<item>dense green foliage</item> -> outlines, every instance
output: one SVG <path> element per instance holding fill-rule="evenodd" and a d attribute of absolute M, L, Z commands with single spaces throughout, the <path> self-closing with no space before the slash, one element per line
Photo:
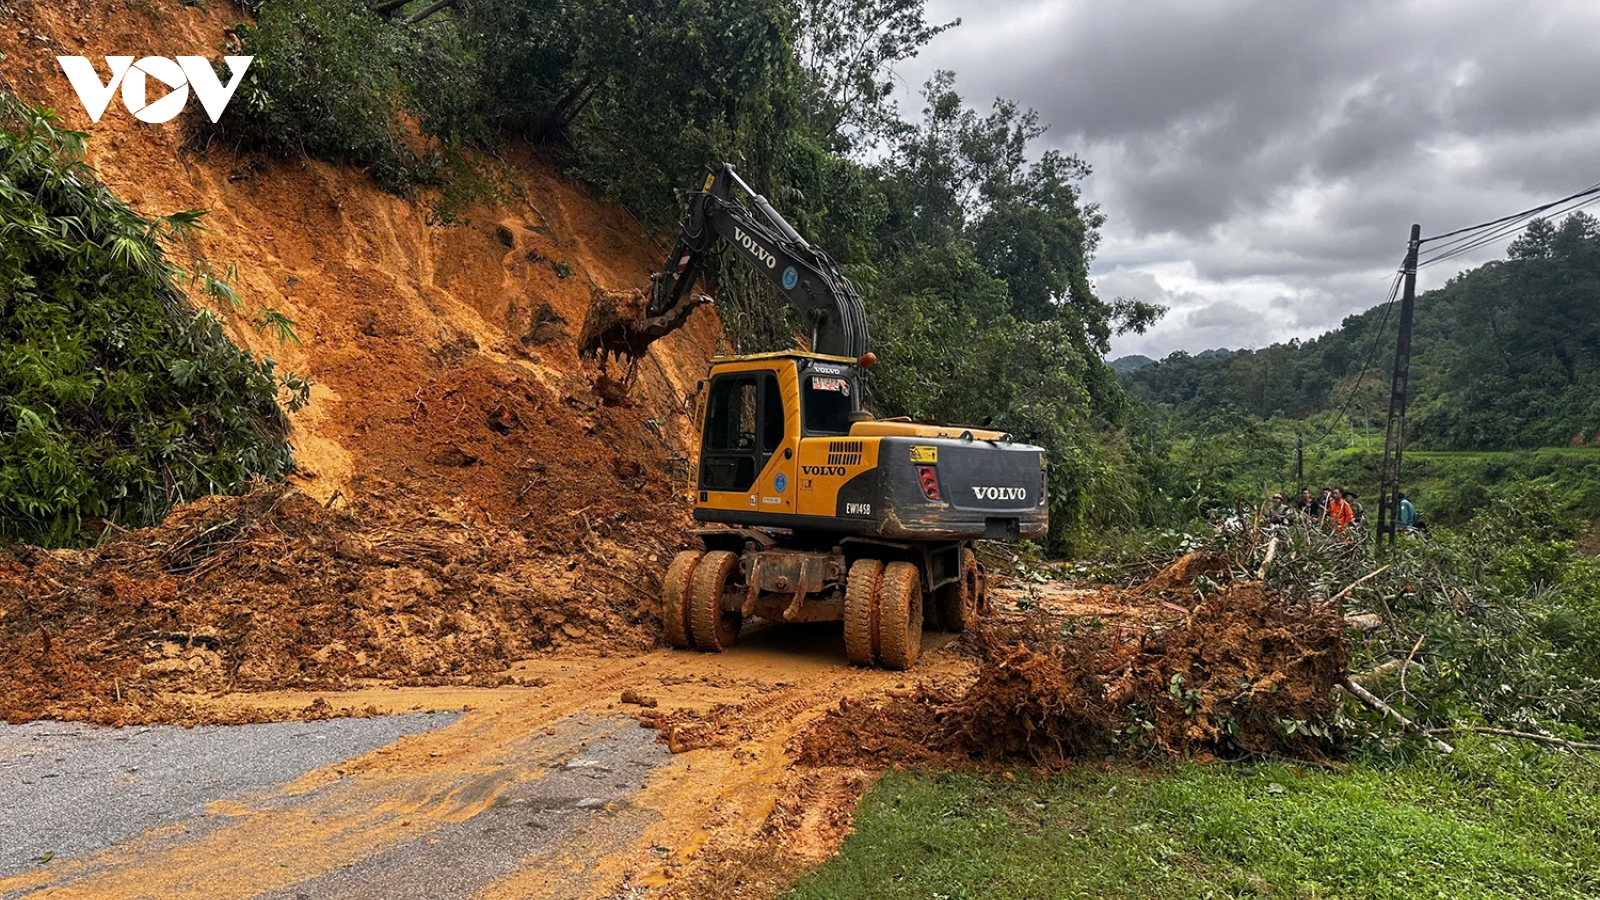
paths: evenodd
<path fill-rule="evenodd" d="M 1517 452 L 1409 451 L 1404 456 L 1405 491 L 1429 521 L 1457 524 L 1465 522 L 1496 498 L 1508 497 L 1528 485 L 1546 486 L 1559 514 L 1600 522 L 1600 446 L 1577 448 L 1552 448 Z M 1344 485 L 1356 488 L 1364 497 L 1377 498 L 1381 464 L 1380 436 L 1374 435 L 1372 449 L 1351 449 L 1314 454 L 1314 464 L 1308 463 L 1308 480 L 1317 485 Z M 1292 473 L 1281 464 L 1286 480 Z"/>
<path fill-rule="evenodd" d="M 1467 740 L 1452 758 L 1423 757 L 1404 765 L 1356 765 L 1346 774 L 1280 765 L 1245 766 L 1184 764 L 1165 772 L 1077 770 L 1051 779 L 1019 778 L 1014 784 L 962 774 L 889 774 L 861 801 L 843 851 L 792 889 L 789 898 L 1050 898 L 1343 897 L 1386 898 L 1593 897 L 1600 888 L 1600 846 L 1591 837 L 1600 820 L 1600 777 L 1585 763 L 1484 740 Z"/>
<path fill-rule="evenodd" d="M 427 3 L 362 5 L 358 0 L 262 0 L 257 23 L 239 29 L 244 48 L 258 59 L 220 131 L 246 148 L 307 153 L 371 167 L 379 182 L 396 191 L 451 175 L 405 149 L 419 140 L 441 155 L 471 143 L 515 137 L 538 142 L 604 195 L 625 204 L 663 237 L 672 229 L 703 165 L 717 159 L 732 162 L 804 232 L 843 263 L 866 301 L 879 359 L 870 400 L 878 413 L 993 423 L 1051 450 L 1054 544 L 1060 550 L 1093 527 L 1147 520 L 1147 462 L 1126 434 L 1128 409 L 1103 358 L 1113 331 L 1147 326 L 1160 311 L 1138 302 L 1097 298 L 1087 275 L 1103 215 L 1079 196 L 1086 163 L 1033 145 L 1045 129 L 1034 114 L 1003 100 L 984 113 L 965 104 L 948 72 L 926 85 L 922 117 L 906 121 L 892 103 L 892 68 L 952 23 L 928 24 L 921 0 L 759 0 L 749 3 L 572 3 L 465 0 L 423 17 Z M 793 345 L 796 329 L 772 288 L 738 265 L 711 271 L 730 334 L 745 352 Z"/>
<path fill-rule="evenodd" d="M 1556 512 L 1549 488 L 1529 484 L 1492 501 L 1462 529 L 1437 529 L 1432 541 L 1406 540 L 1388 561 L 1390 569 L 1366 588 L 1365 603 L 1390 617 L 1391 627 L 1368 637 L 1360 653 L 1373 663 L 1410 656 L 1421 665 L 1409 674 L 1403 690 L 1395 678 L 1385 682 L 1394 704 L 1431 723 L 1482 721 L 1497 727 L 1551 731 L 1577 737 L 1600 732 L 1600 661 L 1593 650 L 1600 645 L 1600 559 L 1573 551 L 1582 521 Z M 1304 569 L 1286 571 L 1285 578 L 1307 575 Z"/>
<path fill-rule="evenodd" d="M 1600 265 L 1600 222 L 1580 211 L 1557 223 L 1536 219 L 1509 248 L 1507 258 L 1467 272 L 1417 298 L 1411 376 L 1410 445 L 1426 450 L 1503 450 L 1600 442 Z M 1349 426 L 1342 413 L 1361 427 L 1364 420 L 1381 422 L 1386 412 L 1398 316 L 1382 306 L 1347 318 L 1341 327 L 1311 341 L 1272 345 L 1262 350 L 1195 356 L 1180 353 L 1121 375 L 1131 394 L 1148 402 L 1188 430 L 1219 415 L 1312 420 L 1311 435 Z"/>
<path fill-rule="evenodd" d="M 1600 560 L 1575 548 L 1584 520 L 1561 511 L 1553 486 L 1531 482 L 1505 488 L 1460 528 L 1434 527 L 1431 540 L 1406 535 L 1380 561 L 1370 542 L 1350 540 L 1308 523 L 1274 530 L 1274 557 L 1266 581 L 1288 596 L 1332 597 L 1352 585 L 1345 608 L 1382 616 L 1383 628 L 1353 638 L 1351 671 L 1364 672 L 1387 665 L 1386 674 L 1365 682 L 1371 690 L 1413 719 L 1430 726 L 1477 724 L 1583 738 L 1600 732 L 1600 669 L 1593 649 L 1600 644 Z M 1243 567 L 1254 570 L 1264 563 L 1267 538 L 1253 530 L 1223 531 L 1207 540 L 1231 548 Z M 1402 735 L 1384 719 L 1352 705 L 1346 733 L 1391 739 Z M 1415 664 L 1400 679 L 1398 665 L 1407 658 Z"/>
<path fill-rule="evenodd" d="M 84 539 L 98 519 L 132 527 L 156 522 L 174 503 L 209 493 L 239 490 L 251 476 L 279 477 L 291 464 L 272 360 L 259 363 L 227 341 L 214 314 L 191 307 L 177 281 L 198 277 L 209 294 L 232 299 L 232 291 L 208 274 L 181 272 L 168 261 L 163 245 L 198 226 L 200 213 L 181 213 L 148 221 L 110 193 L 79 158 L 84 134 L 56 129 L 54 118 L 0 91 L 0 539 L 59 545 Z"/>

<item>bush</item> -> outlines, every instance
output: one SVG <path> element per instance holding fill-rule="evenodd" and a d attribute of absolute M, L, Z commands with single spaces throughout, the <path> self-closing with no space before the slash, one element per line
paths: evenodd
<path fill-rule="evenodd" d="M 1552 486 L 1531 484 L 1505 490 L 1459 530 L 1435 527 L 1433 540 L 1402 537 L 1391 555 L 1378 561 L 1369 542 L 1347 540 L 1301 524 L 1279 533 L 1279 549 L 1267 577 L 1282 591 L 1327 598 L 1382 567 L 1382 572 L 1353 591 L 1349 607 L 1382 615 L 1385 624 L 1353 647 L 1351 670 L 1361 671 L 1396 662 L 1390 673 L 1365 684 L 1397 709 L 1427 725 L 1476 724 L 1578 737 L 1600 733 L 1600 664 L 1593 649 L 1600 643 L 1600 561 L 1573 550 L 1581 520 L 1562 512 L 1561 497 Z M 1246 546 L 1240 551 L 1251 569 L 1260 564 L 1264 539 L 1245 530 L 1221 539 Z M 1398 663 L 1408 658 L 1417 663 L 1400 679 Z M 1384 722 L 1377 733 L 1394 733 Z"/>
<path fill-rule="evenodd" d="M 198 226 L 198 211 L 146 221 L 102 185 L 80 158 L 84 134 L 56 129 L 54 116 L 0 92 L 0 538 L 60 546 L 87 538 L 96 518 L 131 527 L 156 522 L 173 504 L 209 493 L 238 491 L 252 476 L 278 477 L 292 466 L 284 418 L 275 400 L 280 383 L 271 360 L 258 363 L 229 342 L 213 314 L 195 310 L 175 285 L 176 270 L 163 252 L 163 242 Z M 224 285 L 202 274 L 207 290 L 232 297 Z M 304 400 L 304 382 L 291 380 Z"/>
<path fill-rule="evenodd" d="M 449 36 L 445 29 L 415 29 L 392 23 L 370 12 L 360 0 L 269 0 L 260 6 L 258 22 L 237 24 L 238 47 L 229 51 L 255 57 L 226 115 L 214 126 L 201 116 L 190 120 L 203 139 L 218 138 L 241 149 L 281 156 L 307 155 L 368 168 L 381 188 L 399 194 L 406 194 L 420 181 L 429 181 L 436 164 L 421 159 L 406 143 L 425 127 L 469 133 L 472 116 L 463 113 L 459 102 L 464 66 L 450 66 L 432 38 Z M 417 79 L 425 72 L 430 83 L 439 86 L 425 108 L 413 101 Z M 409 118 L 423 123 L 414 129 L 405 124 Z"/>

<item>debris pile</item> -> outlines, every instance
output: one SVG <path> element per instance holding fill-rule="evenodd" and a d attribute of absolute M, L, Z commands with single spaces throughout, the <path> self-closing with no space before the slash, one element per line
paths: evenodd
<path fill-rule="evenodd" d="M 360 679 L 477 682 L 540 648 L 579 641 L 602 650 L 642 650 L 657 636 L 653 573 L 661 548 L 645 543 L 627 547 L 608 542 L 606 562 L 580 555 L 554 557 L 540 551 L 538 534 L 489 529 L 436 514 L 401 513 L 416 506 L 390 496 L 370 498 L 346 508 L 329 509 L 294 489 L 266 486 L 242 497 L 213 497 L 182 507 L 163 523 L 84 552 L 15 547 L 0 551 L 0 719 L 68 718 L 108 724 L 196 720 L 172 694 L 242 690 L 349 688 Z"/>
<path fill-rule="evenodd" d="M 1197 578 L 1227 579 L 1227 569 L 1187 557 L 1135 591 L 1192 598 L 1182 618 L 1152 622 L 1139 629 L 1082 627 L 1078 622 L 1038 614 L 987 627 L 979 638 L 981 664 L 976 681 L 962 693 L 925 689 L 908 698 L 842 703 L 799 738 L 800 758 L 816 765 L 881 765 L 897 762 L 1021 762 L 1044 768 L 1060 767 L 1075 759 L 1113 754 L 1131 756 L 1228 756 L 1276 752 L 1317 759 L 1332 750 L 1332 732 L 1325 725 L 1336 704 L 1331 691 L 1343 676 L 1348 656 L 1340 617 L 1324 606 L 1293 602 L 1255 581 L 1218 584 L 1192 601 Z"/>

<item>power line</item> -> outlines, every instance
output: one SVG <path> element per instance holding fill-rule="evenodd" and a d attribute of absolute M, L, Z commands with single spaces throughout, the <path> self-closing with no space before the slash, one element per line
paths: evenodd
<path fill-rule="evenodd" d="M 1422 238 L 1419 243 L 1425 243 L 1467 233 L 1521 219 L 1530 218 L 1553 207 L 1573 200 L 1600 192 L 1600 181 L 1586 189 L 1554 201 L 1497 219 L 1438 235 Z"/>
<path fill-rule="evenodd" d="M 1529 222 L 1515 221 L 1500 226 L 1491 231 L 1458 239 L 1450 244 L 1458 244 L 1452 249 L 1444 249 L 1419 263 L 1419 268 L 1428 266 L 1460 256 L 1485 245 L 1495 243 L 1525 230 Z M 1600 202 L 1600 195 L 1590 196 L 1563 209 L 1556 210 L 1553 215 L 1564 215 L 1579 211 Z"/>
<path fill-rule="evenodd" d="M 1338 413 L 1321 435 L 1314 439 L 1313 443 L 1317 443 L 1329 436 L 1334 429 L 1344 420 L 1350 405 L 1362 384 L 1366 374 L 1375 360 L 1387 322 L 1396 302 L 1404 270 L 1402 268 L 1394 277 L 1378 328 L 1374 331 L 1373 338 L 1365 361 L 1355 382 L 1351 387 Z"/>

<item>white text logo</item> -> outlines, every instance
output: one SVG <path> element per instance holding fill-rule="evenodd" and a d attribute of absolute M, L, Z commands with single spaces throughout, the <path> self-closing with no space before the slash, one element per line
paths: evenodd
<path fill-rule="evenodd" d="M 761 246 L 750 236 L 736 226 L 734 229 L 736 240 L 759 260 L 769 268 L 774 268 L 776 264 L 776 257 Z"/>
<path fill-rule="evenodd" d="M 79 56 L 58 56 L 58 61 L 92 121 L 97 124 L 120 86 L 124 104 L 138 120 L 149 123 L 167 122 L 179 115 L 186 105 L 191 87 L 213 123 L 217 122 L 240 83 L 253 56 L 225 56 L 231 75 L 230 83 L 223 85 L 209 62 L 201 56 L 179 56 L 175 60 L 163 57 L 144 57 L 135 61 L 133 56 L 106 56 L 105 61 L 110 70 L 110 81 L 103 82 L 94 65 L 87 58 Z M 147 98 L 147 81 L 152 78 L 168 87 L 168 93 L 152 101 Z"/>
<path fill-rule="evenodd" d="M 977 499 L 994 501 L 1005 500 L 1025 500 L 1027 496 L 1026 488 L 1016 487 L 1000 487 L 974 486 L 973 490 Z"/>

